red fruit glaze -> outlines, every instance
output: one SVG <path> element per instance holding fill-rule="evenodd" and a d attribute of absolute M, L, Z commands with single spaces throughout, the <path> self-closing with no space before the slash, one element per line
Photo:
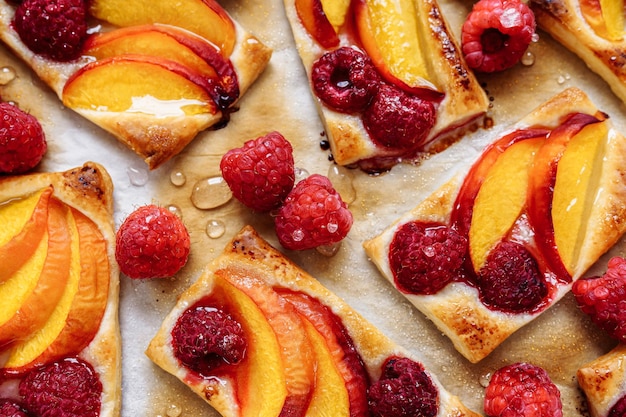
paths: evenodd
<path fill-rule="evenodd" d="M 19 384 L 19 393 L 24 399 L 26 407 L 39 417 L 96 417 L 100 415 L 102 385 L 97 374 L 89 364 L 79 359 L 70 358 L 50 364 L 29 373 Z"/>
<path fill-rule="evenodd" d="M 30 417 L 30 416 L 26 409 L 20 404 L 15 401 L 8 399 L 0 399 L 0 417 Z"/>
<path fill-rule="evenodd" d="M 0 103 L 0 173 L 9 173 L 13 174 L 22 173 L 30 170 L 36 166 L 40 162 L 47 150 L 47 144 L 44 132 L 42 127 L 38 120 L 33 116 L 25 112 L 16 106 L 6 102 Z"/>
<path fill-rule="evenodd" d="M 614 257 L 609 260 L 607 272 L 601 276 L 578 280 L 573 284 L 572 291 L 582 311 L 590 316 L 593 322 L 608 333 L 613 338 L 621 342 L 626 342 L 626 259 L 619 257 Z"/>
<path fill-rule="evenodd" d="M 439 402 L 438 390 L 426 373 L 422 365 L 407 358 L 392 357 L 388 359 L 383 366 L 383 371 L 379 380 L 370 386 L 368 393 L 370 412 L 373 417 L 433 417 L 438 414 Z"/>
<path fill-rule="evenodd" d="M 497 370 L 493 375 L 485 392 L 484 409 L 487 417 L 563 417 L 560 391 L 553 383 L 545 370 L 537 366 L 526 363 L 516 363 Z"/>
<path fill-rule="evenodd" d="M 626 415 L 626 396 L 623 396 L 623 397 L 619 399 L 611 409 L 608 415 L 608 417 L 622 417 Z"/>
<path fill-rule="evenodd" d="M 117 231 L 116 238 L 116 259 L 122 272 L 133 279 L 156 278 L 163 278 L 173 276 L 186 264 L 190 249 L 190 236 L 182 220 L 165 208 L 154 205 L 147 205 L 139 208 L 128 216 Z"/>
<path fill-rule="evenodd" d="M 295 184 L 295 172 L 292 145 L 278 132 L 271 132 L 266 135 L 246 142 L 239 148 L 232 149 L 223 156 L 220 165 L 222 175 L 235 197 L 245 205 L 254 210 L 262 212 L 269 211 L 280 206 Z"/>
<path fill-rule="evenodd" d="M 516 64 L 524 54 L 532 40 L 536 25 L 533 12 L 526 4 L 519 0 L 481 0 L 475 3 L 462 28 L 461 42 L 464 55 L 469 67 L 478 71 L 490 73 L 507 69 Z"/>
<path fill-rule="evenodd" d="M 314 174 L 299 182 L 289 194 L 275 219 L 275 229 L 279 242 L 286 248 L 292 250 L 304 250 L 339 242 L 348 234 L 353 222 L 352 214 L 345 203 L 328 178 L 318 174 Z"/>

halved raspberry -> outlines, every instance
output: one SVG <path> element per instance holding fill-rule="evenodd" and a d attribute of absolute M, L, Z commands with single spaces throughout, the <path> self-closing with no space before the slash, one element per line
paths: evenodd
<path fill-rule="evenodd" d="M 348 234 L 353 222 L 352 214 L 338 192 L 334 188 L 329 179 L 319 174 L 314 174 L 299 182 L 289 194 L 275 219 L 275 229 L 279 242 L 286 248 L 292 250 L 304 250 L 339 242 Z"/>
<path fill-rule="evenodd" d="M 370 105 L 363 114 L 363 123 L 372 140 L 379 145 L 388 148 L 402 150 L 412 150 L 423 145 L 436 121 L 436 109 L 432 102 L 407 93 L 392 85 L 384 83 L 380 85 L 378 92 Z"/>
<path fill-rule="evenodd" d="M 488 417 L 563 417 L 560 391 L 551 380 L 548 374 L 543 368 L 527 363 L 515 363 L 499 369 L 494 373 L 485 392 L 484 407 L 485 412 Z"/>
<path fill-rule="evenodd" d="M 548 292 L 546 284 L 535 260 L 527 249 L 519 243 L 508 241 L 502 241 L 490 252 L 484 265 L 480 270 L 477 277 L 477 284 L 482 302 L 490 307 L 509 312 L 521 312 L 531 310 L 540 304 Z"/>
<path fill-rule="evenodd" d="M 197 306 L 186 310 L 178 319 L 172 333 L 172 344 L 175 356 L 187 367 L 203 375 L 209 375 L 212 370 L 223 364 L 238 364 L 243 360 L 247 345 L 242 329 L 241 324 L 223 311 L 211 307 Z"/>
<path fill-rule="evenodd" d="M 459 234 L 453 229 L 442 224 L 414 222 L 408 222 L 400 227 L 396 232 L 390 246 L 389 259 L 391 269 L 396 283 L 401 291 L 416 294 L 435 294 L 443 288 L 450 282 L 461 275 L 461 269 L 467 253 L 467 239 Z"/>
<path fill-rule="evenodd" d="M 170 277 L 177 273 L 187 262 L 190 249 L 190 236 L 184 224 L 180 218 L 165 208 L 154 205 L 146 205 L 139 208 L 128 216 L 117 231 L 116 238 L 116 259 L 122 272 L 133 279 Z"/>
<path fill-rule="evenodd" d="M 347 47 L 342 47 L 326 53 L 313 64 L 311 76 L 313 89 L 316 95 L 327 105 L 338 111 L 349 113 L 362 111 L 369 105 L 377 91 L 380 80 L 378 73 L 371 61 L 365 54 L 355 48 Z"/>
<path fill-rule="evenodd" d="M 469 67 L 479 71 L 488 73 L 505 70 L 516 64 L 524 54 L 532 40 L 536 25 L 533 12 L 522 0 L 481 0 L 475 3 L 462 28 L 461 42 L 464 55 Z"/>
<path fill-rule="evenodd" d="M 379 380 L 370 386 L 368 393 L 368 400 L 370 411 L 373 417 L 432 417 L 438 415 L 439 401 L 438 390 L 426 373 L 422 365 L 407 358 L 392 357 L 388 359 L 383 366 L 383 372 Z"/>
<path fill-rule="evenodd" d="M 58 362 L 51 363 L 28 374 L 19 384 L 19 393 L 23 397 L 27 408 L 39 417 L 98 417 L 100 413 L 101 403 L 102 385 L 98 376 L 90 364 L 76 358 L 69 358 Z"/>
<path fill-rule="evenodd" d="M 612 257 L 608 263 L 608 268 L 603 276 L 580 279 L 573 284 L 572 291 L 578 304 L 583 312 L 589 315 L 594 323 L 604 330 L 612 337 L 622 342 L 626 342 L 626 259 L 619 257 Z"/>
<path fill-rule="evenodd" d="M 87 36 L 86 9 L 84 0 L 24 0 L 16 9 L 13 25 L 22 40 L 33 53 L 43 55 L 57 61 L 70 61 L 79 57 L 82 51 L 82 45 Z"/>
<path fill-rule="evenodd" d="M 30 415 L 26 409 L 22 405 L 17 402 L 13 400 L 7 399 L 0 399 L 0 417 L 30 417 Z"/>
<path fill-rule="evenodd" d="M 15 105 L 5 102 L 0 103 L 0 173 L 22 173 L 32 169 L 40 162 L 47 150 L 47 144 L 44 132 L 42 127 L 38 120 L 33 116 L 25 112 Z"/>
<path fill-rule="evenodd" d="M 229 150 L 222 158 L 220 164 L 221 173 L 232 192 L 234 197 L 250 208 L 261 212 L 269 211 L 280 206 L 293 187 L 295 180 L 295 172 L 292 145 L 278 132 L 274 131 L 256 139 L 245 142 L 242 147 Z"/>

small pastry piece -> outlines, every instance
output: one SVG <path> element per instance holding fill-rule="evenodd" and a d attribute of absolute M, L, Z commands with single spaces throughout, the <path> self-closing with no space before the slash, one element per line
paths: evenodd
<path fill-rule="evenodd" d="M 389 411 L 394 405 L 408 408 L 410 415 L 447 416 L 477 416 L 443 388 L 434 376 L 406 350 L 392 342 L 345 303 L 263 240 L 251 227 L 247 226 L 236 235 L 221 255 L 208 265 L 202 276 L 183 293 L 145 352 L 157 365 L 178 378 L 225 417 L 244 416 L 314 415 L 355 416 L 400 416 Z M 400 381 L 414 381 L 406 385 Z"/>
<path fill-rule="evenodd" d="M 577 379 L 579 385 L 586 395 L 587 403 L 592 417 L 598 417 L 621 416 L 626 410 L 626 345 L 619 344 L 609 352 L 586 364 L 577 370 Z"/>
<path fill-rule="evenodd" d="M 101 165 L 90 162 L 66 172 L 44 173 L 0 178 L 0 218 L 5 226 L 0 233 L 0 259 L 4 265 L 0 276 L 0 297 L 4 300 L 0 309 L 0 385 L 7 383 L 20 387 L 13 400 L 35 415 L 46 415 L 52 407 L 65 416 L 70 414 L 67 408 L 77 406 L 85 416 L 119 417 L 121 396 L 121 352 L 118 316 L 119 290 L 119 270 L 114 260 L 113 187 L 110 177 Z M 41 391 L 41 381 L 50 380 L 45 393 Z"/>
<path fill-rule="evenodd" d="M 599 111 L 582 91 L 573 88 L 564 91 L 546 102 L 488 145 L 469 169 L 462 169 L 438 190 L 375 237 L 363 243 L 365 250 L 384 276 L 443 332 L 451 339 L 456 349 L 471 362 L 479 362 L 515 331 L 530 322 L 559 300 L 598 258 L 612 247 L 626 230 L 626 140 L 613 128 L 607 115 Z"/>

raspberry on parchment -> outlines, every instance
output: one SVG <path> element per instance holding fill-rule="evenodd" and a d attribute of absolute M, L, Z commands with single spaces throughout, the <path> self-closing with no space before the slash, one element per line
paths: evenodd
<path fill-rule="evenodd" d="M 42 127 L 38 120 L 33 116 L 25 112 L 15 105 L 6 102 L 0 103 L 0 173 L 20 174 L 30 170 L 39 164 L 47 150 L 47 144 L 44 132 Z"/>

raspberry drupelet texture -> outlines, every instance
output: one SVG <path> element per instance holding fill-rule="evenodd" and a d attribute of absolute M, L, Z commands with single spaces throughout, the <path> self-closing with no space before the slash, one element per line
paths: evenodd
<path fill-rule="evenodd" d="M 478 71 L 487 73 L 505 70 L 515 65 L 523 56 L 532 40 L 536 26 L 534 14 L 530 8 L 520 0 L 481 0 L 475 3 L 462 28 L 461 40 L 463 53 L 469 67 Z"/>
<path fill-rule="evenodd" d="M 26 409 L 20 404 L 15 401 L 8 399 L 0 399 L 0 417 L 30 417 L 30 415 Z"/>
<path fill-rule="evenodd" d="M 234 197 L 251 209 L 261 212 L 267 212 L 280 206 L 295 184 L 295 171 L 292 145 L 278 132 L 274 131 L 253 140 L 248 141 L 240 148 L 231 149 L 222 158 L 220 164 L 221 173 L 232 192 Z"/>
<path fill-rule="evenodd" d="M 240 323 L 223 311 L 211 307 L 200 306 L 187 309 L 179 318 L 172 332 L 172 344 L 175 356 L 187 367 L 203 375 L 209 375 L 212 370 L 223 364 L 238 364 L 243 360 L 247 345 Z"/>
<path fill-rule="evenodd" d="M 612 337 L 622 343 L 626 342 L 626 259 L 619 257 L 612 257 L 608 263 L 608 268 L 604 275 L 595 277 L 577 280 L 573 285 L 572 291 L 578 304 L 583 312 L 589 315 L 594 323 L 604 330 Z"/>
<path fill-rule="evenodd" d="M 484 409 L 487 417 L 562 417 L 563 415 L 560 391 L 551 380 L 548 374 L 543 368 L 527 363 L 515 363 L 499 369 L 494 373 L 485 392 Z"/>
<path fill-rule="evenodd" d="M 339 242 L 348 234 L 353 222 L 353 216 L 345 203 L 328 178 L 318 174 L 314 174 L 299 182 L 289 194 L 275 219 L 275 229 L 279 242 L 286 248 L 292 250 L 304 250 Z"/>
<path fill-rule="evenodd" d="M 118 230 L 116 236 L 116 259 L 122 272 L 132 279 L 172 277 L 186 264 L 190 250 L 190 236 L 184 224 L 180 218 L 165 208 L 154 205 L 147 205 L 138 208 L 126 218 Z"/>
<path fill-rule="evenodd" d="M 52 363 L 29 373 L 19 384 L 19 393 L 24 399 L 26 407 L 38 417 L 98 417 L 100 413 L 101 403 L 102 385 L 97 374 L 89 364 L 79 359 L 69 358 L 61 361 Z"/>
<path fill-rule="evenodd" d="M 16 174 L 28 171 L 35 167 L 41 161 L 47 150 L 47 143 L 43 129 L 38 120 L 33 116 L 25 112 L 15 105 L 6 102 L 0 103 L 0 173 L 5 173 Z"/>
<path fill-rule="evenodd" d="M 86 9 L 85 0 L 24 0 L 17 8 L 13 22 L 13 26 L 26 46 L 36 54 L 40 54 L 54 60 L 63 62 L 74 60 L 81 55 L 83 43 L 87 36 Z"/>

